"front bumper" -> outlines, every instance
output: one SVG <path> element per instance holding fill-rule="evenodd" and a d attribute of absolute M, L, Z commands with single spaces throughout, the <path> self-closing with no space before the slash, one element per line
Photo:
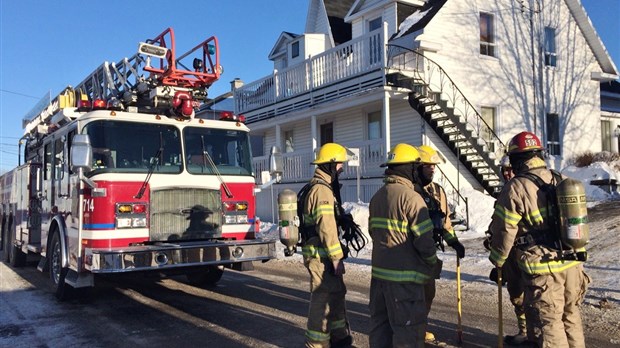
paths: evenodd
<path fill-rule="evenodd" d="M 113 273 L 162 270 L 185 267 L 212 265 L 222 265 L 250 261 L 264 261 L 276 258 L 275 240 L 259 240 L 231 241 L 220 241 L 172 243 L 168 242 L 152 245 L 99 249 L 85 249 L 86 269 L 93 273 Z"/>

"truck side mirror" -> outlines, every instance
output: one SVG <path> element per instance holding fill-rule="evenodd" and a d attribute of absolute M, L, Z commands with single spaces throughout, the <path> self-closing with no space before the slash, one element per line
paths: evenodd
<path fill-rule="evenodd" d="M 270 174 L 277 177 L 281 177 L 283 172 L 283 159 L 282 154 L 278 146 L 272 146 L 270 156 Z"/>
<path fill-rule="evenodd" d="M 92 148 L 88 134 L 76 134 L 73 138 L 71 152 L 71 167 L 72 171 L 77 172 L 81 170 L 88 172 L 92 169 L 92 163 L 93 159 Z"/>

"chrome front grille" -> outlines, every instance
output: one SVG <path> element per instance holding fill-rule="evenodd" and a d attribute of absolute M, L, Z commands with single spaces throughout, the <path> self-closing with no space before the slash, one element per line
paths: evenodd
<path fill-rule="evenodd" d="M 221 229 L 223 216 L 220 190 L 213 190 L 190 188 L 172 188 L 152 191 L 150 206 L 150 241 L 199 240 L 221 237 Z"/>

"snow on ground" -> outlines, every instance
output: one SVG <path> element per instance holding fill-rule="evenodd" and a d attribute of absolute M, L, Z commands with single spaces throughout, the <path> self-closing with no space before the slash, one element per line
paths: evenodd
<path fill-rule="evenodd" d="M 596 299 L 606 299 L 620 302 L 620 279 L 616 273 L 620 264 L 620 213 L 620 209 L 612 208 L 607 219 L 611 222 L 598 224 L 596 230 L 606 233 L 605 237 L 599 236 L 602 240 L 597 240 L 597 235 L 590 233 L 589 260 L 585 263 L 586 271 L 593 281 L 590 287 L 590 297 Z M 481 245 L 493 213 L 494 198 L 473 189 L 465 189 L 460 192 L 469 200 L 469 225 L 467 230 L 456 233 L 466 248 L 466 257 L 460 262 L 464 281 L 471 279 L 486 279 L 492 266 L 488 258 L 488 251 Z M 589 209 L 603 202 L 620 201 L 620 195 L 617 191 L 609 193 L 597 186 L 590 185 L 591 180 L 610 179 L 620 179 L 620 172 L 613 170 L 620 167 L 618 163 L 609 164 L 598 162 L 586 168 L 568 167 L 561 171 L 564 175 L 580 180 L 584 183 Z M 366 236 L 368 236 L 368 203 L 357 203 L 345 202 L 342 207 L 352 215 Z M 369 272 L 372 248 L 372 243 L 369 238 L 369 243 L 357 255 L 353 252 L 346 264 L 347 269 L 358 268 Z M 444 252 L 438 252 L 438 256 L 445 262 L 441 278 L 449 281 L 455 279 L 456 259 L 454 251 L 447 246 Z M 267 239 L 279 240 L 279 233 L 277 225 L 270 222 L 261 222 L 260 236 Z M 283 246 L 278 240 L 277 245 L 278 259 L 284 259 Z M 298 259 L 301 263 L 302 256 L 298 253 L 286 259 Z M 612 241 L 618 246 L 609 246 Z M 463 216 L 465 212 L 457 212 Z M 594 226 L 590 225 L 591 232 Z"/>

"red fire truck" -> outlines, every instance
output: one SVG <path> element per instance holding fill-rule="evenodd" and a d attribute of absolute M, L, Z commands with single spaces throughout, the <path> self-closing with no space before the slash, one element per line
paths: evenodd
<path fill-rule="evenodd" d="M 23 164 L 0 177 L 1 244 L 5 260 L 14 266 L 23 266 L 29 257 L 39 256 L 38 270 L 49 273 L 59 299 L 67 298 L 73 289 L 95 286 L 95 275 L 133 272 L 182 273 L 193 283 L 216 283 L 221 277 L 225 266 L 238 270 L 250 270 L 253 262 L 276 258 L 275 241 L 257 238 L 259 222 L 255 215 L 255 185 L 248 129 L 242 117 L 225 111 L 219 120 L 196 118 L 196 112 L 206 97 L 208 87 L 219 78 L 221 71 L 217 38 L 211 37 L 176 59 L 173 29 L 169 28 L 155 38 L 139 44 L 138 53 L 117 63 L 104 63 L 77 86 L 68 88 L 24 120 L 24 135 L 20 141 Z"/>

